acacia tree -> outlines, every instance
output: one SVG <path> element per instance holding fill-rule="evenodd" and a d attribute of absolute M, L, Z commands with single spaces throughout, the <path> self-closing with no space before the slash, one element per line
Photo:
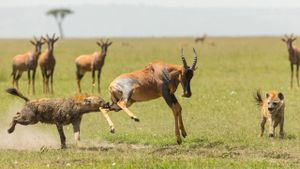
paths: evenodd
<path fill-rule="evenodd" d="M 61 39 L 62 38 L 64 37 L 62 26 L 62 23 L 66 15 L 72 14 L 73 12 L 72 10 L 64 8 L 55 8 L 57 9 L 52 9 L 46 12 L 48 13 L 45 14 L 53 16 L 55 19 L 57 23 L 59 30 Z"/>

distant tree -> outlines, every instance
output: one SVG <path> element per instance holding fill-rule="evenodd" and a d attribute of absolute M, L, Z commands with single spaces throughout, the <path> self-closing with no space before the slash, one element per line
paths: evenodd
<path fill-rule="evenodd" d="M 55 19 L 57 23 L 59 29 L 60 35 L 61 38 L 65 38 L 64 37 L 62 26 L 62 23 L 66 15 L 72 14 L 73 12 L 72 10 L 64 8 L 55 8 L 57 9 L 52 9 L 46 12 L 48 13 L 45 14 L 53 16 Z"/>

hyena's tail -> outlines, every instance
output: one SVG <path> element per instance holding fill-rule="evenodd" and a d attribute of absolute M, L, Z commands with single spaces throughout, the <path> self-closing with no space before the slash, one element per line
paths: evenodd
<path fill-rule="evenodd" d="M 5 90 L 7 91 L 6 92 L 12 95 L 17 96 L 23 99 L 27 102 L 30 101 L 30 100 L 21 93 L 15 88 L 9 88 Z"/>
<path fill-rule="evenodd" d="M 263 104 L 263 100 L 261 94 L 259 90 L 258 89 L 254 95 L 254 98 L 258 106 L 262 106 Z"/>

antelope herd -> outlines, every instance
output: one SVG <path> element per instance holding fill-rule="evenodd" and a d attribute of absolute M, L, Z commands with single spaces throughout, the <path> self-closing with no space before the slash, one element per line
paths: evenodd
<path fill-rule="evenodd" d="M 133 103 L 147 101 L 163 97 L 165 101 L 172 110 L 175 121 L 175 134 L 178 145 L 182 142 L 181 136 L 186 138 L 187 134 L 184 126 L 181 112 L 182 108 L 175 95 L 176 90 L 180 82 L 183 89 L 182 97 L 190 98 L 192 94 L 190 85 L 197 63 L 197 53 L 193 47 L 194 56 L 192 66 L 188 65 L 182 48 L 180 52 L 180 57 L 182 61 L 182 65 L 173 65 L 160 62 L 155 62 L 150 64 L 143 69 L 128 73 L 122 74 L 113 80 L 109 86 L 109 91 L 111 103 L 106 102 L 99 97 L 90 97 L 97 101 L 90 108 L 91 102 L 87 103 L 89 96 L 72 99 L 51 100 L 43 99 L 31 102 L 16 89 L 12 88 L 7 90 L 8 93 L 21 97 L 27 102 L 23 110 L 13 118 L 10 128 L 7 132 L 12 133 L 17 123 L 24 125 L 34 124 L 45 119 L 38 113 L 42 111 L 40 104 L 47 110 L 47 114 L 51 115 L 60 114 L 59 119 L 46 120 L 47 123 L 56 123 L 60 135 L 62 148 L 65 148 L 65 137 L 63 131 L 63 125 L 71 123 L 73 124 L 76 141 L 79 141 L 79 127 L 82 114 L 87 112 L 99 110 L 107 121 L 111 132 L 115 132 L 114 124 L 108 115 L 108 111 L 118 111 L 123 110 L 127 113 L 129 117 L 135 121 L 139 121 L 139 119 L 133 112 L 128 109 Z M 28 76 L 28 93 L 30 93 L 30 87 L 32 81 L 32 94 L 35 94 L 35 79 L 36 69 L 39 63 L 43 79 L 43 93 L 47 94 L 49 93 L 53 94 L 53 76 L 56 63 L 54 51 L 54 44 L 60 39 L 54 34 L 50 37 L 47 35 L 38 39 L 36 37 L 29 42 L 34 46 L 34 50 L 26 53 L 17 55 L 13 57 L 12 68 L 12 83 L 13 87 L 19 88 L 19 80 L 23 72 L 27 70 Z M 102 69 L 104 64 L 108 49 L 112 43 L 108 38 L 106 41 L 100 40 L 95 43 L 101 48 L 101 51 L 97 51 L 91 54 L 86 54 L 78 56 L 75 61 L 76 69 L 77 92 L 81 93 L 82 91 L 80 83 L 85 73 L 90 71 L 92 75 L 92 92 L 94 92 L 95 82 L 95 74 L 97 71 L 97 90 L 100 94 L 100 82 Z M 292 34 L 289 36 L 285 35 L 282 39 L 287 45 L 291 70 L 291 79 L 290 84 L 292 89 L 293 85 L 294 64 L 296 68 L 297 85 L 299 86 L 300 49 L 293 46 L 293 42 L 297 39 Z M 71 105 L 68 107 L 64 107 L 64 117 L 60 113 L 61 109 L 56 109 L 54 104 L 67 105 Z M 259 105 L 265 104 L 260 94 L 257 94 L 256 99 Z M 199 41 L 203 42 L 207 38 L 206 34 L 201 37 L 195 39 L 195 43 Z M 263 107 L 265 114 L 272 113 L 267 104 Z M 75 108 L 77 112 L 76 118 L 72 119 L 70 115 Z M 266 118 L 264 115 L 261 127 L 262 135 Z M 47 49 L 41 54 L 43 44 L 47 43 Z M 283 100 L 283 94 L 279 93 L 278 102 Z M 283 136 L 283 121 L 280 135 Z M 29 116 L 35 119 L 25 121 Z M 35 107 L 29 107 L 33 103 Z M 48 110 L 47 106 L 49 107 L 54 106 Z M 273 132 L 276 126 L 273 126 Z M 49 87 L 49 79 L 51 87 Z M 268 94 L 266 99 L 269 99 Z"/>

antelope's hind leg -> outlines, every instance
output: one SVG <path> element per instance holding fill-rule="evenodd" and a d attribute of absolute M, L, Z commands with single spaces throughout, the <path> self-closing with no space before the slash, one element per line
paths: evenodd
<path fill-rule="evenodd" d="M 129 103 L 129 105 L 127 100 L 121 100 L 117 102 L 117 105 L 128 114 L 129 117 L 135 121 L 138 122 L 141 120 L 131 112 L 127 107 L 130 107 L 128 106 L 132 103 Z"/>

